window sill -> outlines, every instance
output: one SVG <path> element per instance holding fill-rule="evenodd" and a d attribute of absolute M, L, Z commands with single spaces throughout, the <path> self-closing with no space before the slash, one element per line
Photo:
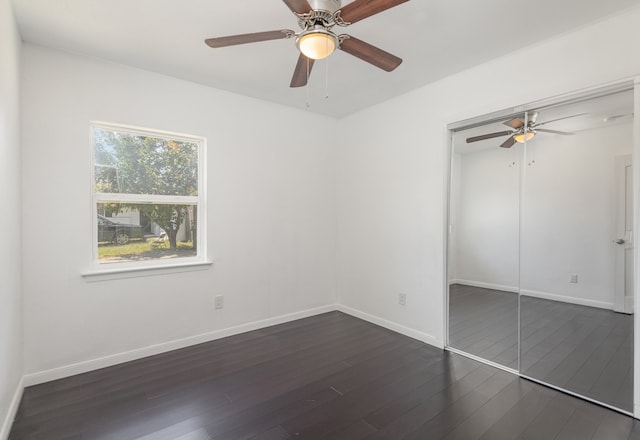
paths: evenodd
<path fill-rule="evenodd" d="M 131 267 L 123 268 L 90 270 L 81 274 L 86 282 L 96 282 L 112 280 L 152 276 L 186 272 L 208 270 L 214 263 L 209 260 L 207 261 L 189 262 L 180 264 L 180 263 L 163 266 Z"/>

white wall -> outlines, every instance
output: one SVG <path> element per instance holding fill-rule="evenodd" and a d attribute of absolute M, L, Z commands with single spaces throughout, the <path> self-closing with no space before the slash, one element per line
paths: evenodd
<path fill-rule="evenodd" d="M 343 141 L 337 151 L 338 223 L 338 301 L 346 306 L 417 331 L 426 339 L 442 344 L 444 336 L 444 301 L 445 271 L 444 250 L 447 195 L 448 153 L 447 124 L 530 102 L 640 74 L 640 58 L 628 55 L 640 52 L 640 7 L 621 15 L 493 61 L 435 83 L 342 120 Z M 400 289 L 407 292 L 407 307 L 398 306 L 397 293 Z"/>
<path fill-rule="evenodd" d="M 455 263 L 449 267 L 449 281 L 459 283 L 508 291 L 517 291 L 519 286 L 519 231 L 520 165 L 514 163 L 514 154 L 518 154 L 523 146 L 518 144 L 509 149 L 495 148 L 469 154 L 455 154 L 454 159 L 459 162 L 458 173 L 452 185 L 452 190 L 459 193 L 457 208 L 450 221 L 452 227 L 451 236 L 456 238 L 450 242 L 450 251 L 455 257 Z"/>
<path fill-rule="evenodd" d="M 615 285 L 615 245 L 611 242 L 615 235 L 615 156 L 632 154 L 632 125 L 627 123 L 576 132 L 574 136 L 557 136 L 539 135 L 527 145 L 528 157 L 523 159 L 524 146 L 518 143 L 510 150 L 495 148 L 468 154 L 457 155 L 460 162 L 459 175 L 460 201 L 453 232 L 456 236 L 452 250 L 457 257 L 450 273 L 457 282 L 505 290 L 519 291 L 523 294 L 605 308 L 613 309 Z M 522 213 L 520 217 L 520 170 L 524 170 L 522 184 Z M 570 273 L 578 274 L 578 283 L 569 283 Z"/>
<path fill-rule="evenodd" d="M 536 164 L 527 166 L 522 198 L 521 277 L 520 283 L 523 294 L 557 299 L 597 307 L 613 309 L 615 286 L 615 246 L 612 242 L 616 235 L 615 198 L 615 156 L 632 154 L 633 140 L 631 123 L 598 129 L 581 131 L 574 136 L 544 138 L 540 136 L 532 146 Z M 569 283 L 571 273 L 578 274 L 578 283 Z"/>
<path fill-rule="evenodd" d="M 25 370 L 28 375 L 80 363 L 75 367 L 29 378 L 30 383 L 133 357 L 145 350 L 117 357 L 122 353 L 185 338 L 191 342 L 222 334 L 218 331 L 333 304 L 335 299 L 334 284 L 335 227 L 334 148 L 312 135 L 318 126 L 331 133 L 337 121 L 139 70 L 25 44 L 23 48 L 23 210 L 25 281 Z M 215 267 L 204 271 L 87 283 L 80 274 L 89 268 L 91 247 L 90 167 L 89 122 L 93 120 L 113 122 L 203 136 L 208 139 L 208 250 Z M 225 309 L 214 311 L 213 296 L 225 295 Z M 92 360 L 116 355 L 101 362 L 82 364 Z"/>
<path fill-rule="evenodd" d="M 9 0 L 0 0 L 0 204 L 2 211 L 0 218 L 0 228 L 2 232 L 2 252 L 0 252 L 0 279 L 2 283 L 0 290 L 0 439 L 5 437 L 15 410 L 15 405 L 20 394 L 19 384 L 22 376 L 23 358 L 21 270 L 21 223 L 19 125 L 19 62 L 21 41 L 16 28 Z"/>

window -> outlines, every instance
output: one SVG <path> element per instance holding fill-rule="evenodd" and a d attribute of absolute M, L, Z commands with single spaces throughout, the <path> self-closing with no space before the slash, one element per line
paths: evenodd
<path fill-rule="evenodd" d="M 91 126 L 93 167 L 93 269 L 118 268 L 151 268 L 187 263 L 205 262 L 204 223 L 205 202 L 204 193 L 204 153 L 205 139 L 198 137 L 94 122 Z"/>

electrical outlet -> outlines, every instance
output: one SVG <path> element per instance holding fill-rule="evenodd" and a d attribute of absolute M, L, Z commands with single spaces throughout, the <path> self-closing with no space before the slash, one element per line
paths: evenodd
<path fill-rule="evenodd" d="M 578 283 L 578 275 L 574 273 L 572 274 L 570 274 L 570 283 Z"/>
<path fill-rule="evenodd" d="M 215 309 L 222 309 L 224 306 L 224 296 L 222 295 L 217 295 L 214 300 L 215 302 Z"/>
<path fill-rule="evenodd" d="M 406 304 L 407 297 L 406 293 L 400 292 L 398 298 L 398 303 L 403 306 L 407 305 Z"/>

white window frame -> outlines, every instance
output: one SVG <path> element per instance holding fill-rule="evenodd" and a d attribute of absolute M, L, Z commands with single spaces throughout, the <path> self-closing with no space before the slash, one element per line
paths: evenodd
<path fill-rule="evenodd" d="M 92 121 L 90 125 L 91 169 L 91 218 L 92 229 L 90 270 L 82 274 L 89 281 L 99 281 L 111 278 L 126 278 L 138 276 L 145 276 L 156 273 L 170 273 L 204 269 L 211 265 L 211 261 L 207 259 L 206 202 L 206 138 L 202 137 L 166 131 L 112 123 Z M 198 196 L 178 196 L 133 194 L 100 193 L 95 191 L 95 142 L 94 133 L 95 129 L 119 132 L 196 144 L 198 148 Z M 104 202 L 132 202 L 172 204 L 197 205 L 197 243 L 196 256 L 170 259 L 164 259 L 111 263 L 98 263 L 98 228 L 96 217 L 98 203 Z"/>

